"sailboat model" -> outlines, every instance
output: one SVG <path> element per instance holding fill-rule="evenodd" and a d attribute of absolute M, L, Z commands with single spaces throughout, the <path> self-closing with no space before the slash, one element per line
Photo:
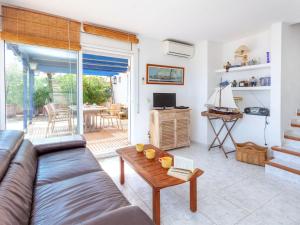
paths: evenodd
<path fill-rule="evenodd" d="M 207 106 L 209 112 L 213 113 L 224 114 L 236 114 L 240 113 L 240 112 L 234 100 L 232 92 L 231 86 L 230 84 L 224 87 L 220 86 L 221 87 L 216 88 L 213 94 L 209 99 L 206 105 L 206 108 Z"/>

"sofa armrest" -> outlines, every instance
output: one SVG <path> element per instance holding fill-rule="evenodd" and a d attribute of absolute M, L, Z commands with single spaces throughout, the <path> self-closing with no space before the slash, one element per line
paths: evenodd
<path fill-rule="evenodd" d="M 76 135 L 72 136 L 66 136 L 49 138 L 41 140 L 37 140 L 33 142 L 34 146 L 35 149 L 38 155 L 40 155 L 58 151 L 71 149 L 78 148 L 82 148 L 86 147 L 86 141 L 84 137 L 80 135 Z"/>
<path fill-rule="evenodd" d="M 142 211 L 139 207 L 135 206 L 127 206 L 109 212 L 93 218 L 84 222 L 84 224 L 91 225 L 144 225 L 154 225 L 154 224 L 150 218 L 146 215 L 144 211 Z"/>

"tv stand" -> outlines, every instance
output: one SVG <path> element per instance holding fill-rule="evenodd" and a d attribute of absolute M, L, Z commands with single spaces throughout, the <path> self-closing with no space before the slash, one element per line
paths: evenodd
<path fill-rule="evenodd" d="M 150 117 L 150 143 L 155 146 L 163 150 L 167 150 L 186 146 L 190 146 L 190 109 L 176 109 L 169 109 L 161 110 L 155 109 L 151 110 Z"/>

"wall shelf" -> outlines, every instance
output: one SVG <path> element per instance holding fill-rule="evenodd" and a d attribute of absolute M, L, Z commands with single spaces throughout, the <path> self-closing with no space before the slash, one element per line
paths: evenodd
<path fill-rule="evenodd" d="M 255 87 L 232 87 L 232 90 L 235 91 L 259 91 L 270 90 L 271 88 L 271 86 L 259 86 Z"/>
<path fill-rule="evenodd" d="M 261 64 L 255 65 L 245 66 L 230 68 L 228 72 L 224 69 L 220 69 L 216 70 L 216 73 L 226 73 L 235 72 L 242 71 L 255 70 L 259 69 L 270 68 L 271 64 L 269 63 L 265 63 L 267 64 Z"/>

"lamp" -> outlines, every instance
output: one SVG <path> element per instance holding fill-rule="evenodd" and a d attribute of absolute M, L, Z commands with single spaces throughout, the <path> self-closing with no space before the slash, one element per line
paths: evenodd
<path fill-rule="evenodd" d="M 39 65 L 35 62 L 31 62 L 30 61 L 29 66 L 31 70 L 36 70 L 37 69 L 37 65 Z"/>

